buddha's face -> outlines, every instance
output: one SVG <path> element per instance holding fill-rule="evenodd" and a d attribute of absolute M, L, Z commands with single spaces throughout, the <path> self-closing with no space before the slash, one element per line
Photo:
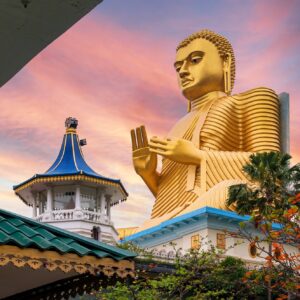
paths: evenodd
<path fill-rule="evenodd" d="M 224 91 L 223 66 L 223 60 L 219 55 L 217 47 L 211 42 L 205 39 L 197 38 L 189 43 L 188 45 L 178 50 L 176 56 L 176 61 L 174 64 L 177 74 L 178 82 L 184 96 L 191 101 L 213 91 Z"/>

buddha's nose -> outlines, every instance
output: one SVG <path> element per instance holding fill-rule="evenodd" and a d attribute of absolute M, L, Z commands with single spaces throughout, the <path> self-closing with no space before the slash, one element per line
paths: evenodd
<path fill-rule="evenodd" d="M 183 72 L 179 72 L 179 74 L 180 78 L 184 78 L 185 77 L 190 73 L 186 70 L 181 71 Z"/>
<path fill-rule="evenodd" d="M 180 78 L 183 78 L 189 74 L 187 63 L 186 60 L 182 65 L 179 71 L 179 74 Z"/>

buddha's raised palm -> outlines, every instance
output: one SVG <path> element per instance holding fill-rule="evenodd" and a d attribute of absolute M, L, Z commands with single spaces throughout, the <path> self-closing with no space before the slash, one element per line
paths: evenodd
<path fill-rule="evenodd" d="M 150 152 L 146 131 L 144 126 L 142 126 L 132 130 L 131 131 L 132 149 L 133 163 L 136 173 L 142 176 L 145 175 L 152 174 L 156 172 L 157 164 L 157 154 Z"/>

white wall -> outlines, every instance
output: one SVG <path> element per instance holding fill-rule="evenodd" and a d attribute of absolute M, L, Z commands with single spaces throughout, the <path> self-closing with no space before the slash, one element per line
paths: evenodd
<path fill-rule="evenodd" d="M 204 229 L 183 235 L 183 236 L 170 242 L 157 245 L 152 247 L 149 247 L 146 249 L 154 251 L 160 256 L 160 252 L 167 257 L 169 252 L 176 250 L 181 250 L 181 254 L 184 254 L 191 249 L 191 238 L 193 235 L 200 234 L 201 246 L 200 250 L 208 250 L 210 246 L 208 245 L 210 244 L 216 247 L 217 245 L 217 233 L 224 234 L 224 231 L 220 230 L 210 229 Z M 264 258 L 267 254 L 260 253 L 262 257 L 251 257 L 249 250 L 249 242 L 240 238 L 226 237 L 226 250 L 224 254 L 236 257 L 244 260 L 247 262 L 255 264 L 265 262 Z M 284 246 L 285 250 L 289 253 L 299 253 L 298 249 L 288 245 Z M 267 242 L 264 246 L 267 251 L 268 249 L 268 245 Z"/>

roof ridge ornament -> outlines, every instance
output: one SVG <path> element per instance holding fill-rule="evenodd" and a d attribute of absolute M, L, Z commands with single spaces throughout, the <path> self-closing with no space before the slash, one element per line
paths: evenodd
<path fill-rule="evenodd" d="M 79 146 L 83 146 L 87 145 L 87 143 L 86 139 L 80 139 L 79 144 L 81 145 Z"/>
<path fill-rule="evenodd" d="M 78 120 L 76 118 L 72 117 L 68 117 L 65 122 L 66 132 L 69 133 L 76 133 L 76 131 L 78 124 Z"/>

